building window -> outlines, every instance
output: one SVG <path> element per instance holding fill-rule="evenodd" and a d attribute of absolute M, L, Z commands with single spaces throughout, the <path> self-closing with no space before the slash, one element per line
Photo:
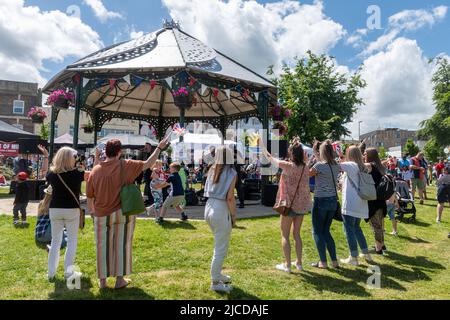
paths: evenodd
<path fill-rule="evenodd" d="M 13 103 L 13 114 L 24 114 L 24 109 L 25 109 L 24 105 L 24 101 L 20 100 L 14 100 Z"/>
<path fill-rule="evenodd" d="M 74 134 L 74 126 L 72 125 L 70 125 L 69 134 L 73 136 Z"/>

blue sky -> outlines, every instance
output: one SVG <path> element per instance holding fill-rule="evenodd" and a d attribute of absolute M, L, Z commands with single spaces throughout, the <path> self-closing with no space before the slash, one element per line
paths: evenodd
<path fill-rule="evenodd" d="M 428 59 L 440 54 L 450 55 L 450 19 L 447 11 L 450 1 L 446 0 L 371 1 L 361 0 L 286 1 L 206 0 L 133 0 L 129 1 L 105 0 L 2 0 L 0 6 L 0 42 L 0 78 L 33 81 L 43 84 L 68 64 L 98 49 L 160 28 L 164 19 L 174 18 L 180 21 L 183 29 L 201 40 L 261 73 L 271 64 L 279 65 L 283 62 L 291 62 L 294 56 L 302 56 L 308 48 L 318 53 L 325 53 L 335 56 L 341 72 L 352 72 L 364 63 L 363 75 L 369 86 L 361 93 L 366 103 L 355 116 L 355 123 L 349 125 L 355 138 L 356 121 L 363 120 L 362 132 L 380 127 L 393 126 L 409 129 L 417 128 L 418 122 L 433 113 L 430 78 L 434 68 L 427 63 Z M 380 11 L 381 29 L 368 30 L 367 21 L 370 15 L 366 11 L 370 5 L 377 5 Z M 67 9 L 76 6 L 81 16 L 75 21 Z M 389 114 L 395 109 L 395 116 Z"/>

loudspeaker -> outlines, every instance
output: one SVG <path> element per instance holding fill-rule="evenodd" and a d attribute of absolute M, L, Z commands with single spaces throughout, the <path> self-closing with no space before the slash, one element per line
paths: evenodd
<path fill-rule="evenodd" d="M 40 154 L 38 147 L 39 143 L 40 144 L 44 146 L 47 147 L 48 143 L 46 140 L 38 139 L 34 139 L 20 138 L 19 140 L 18 138 L 19 149 L 19 153 L 24 154 Z"/>
<path fill-rule="evenodd" d="M 273 207 L 275 203 L 278 189 L 278 185 L 276 184 L 267 184 L 263 187 L 262 194 L 262 204 L 265 206 Z"/>
<path fill-rule="evenodd" d="M 270 140 L 267 147 L 269 152 L 274 156 L 278 158 L 287 158 L 288 145 L 288 141 L 286 140 Z M 272 154 L 272 143 L 277 144 L 278 144 L 278 150 L 276 153 L 275 150 Z"/>

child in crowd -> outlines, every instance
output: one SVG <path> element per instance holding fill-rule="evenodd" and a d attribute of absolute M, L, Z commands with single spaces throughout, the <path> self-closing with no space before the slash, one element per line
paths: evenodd
<path fill-rule="evenodd" d="M 437 185 L 437 190 L 438 188 L 437 195 L 438 204 L 437 207 L 437 215 L 436 222 L 439 223 L 441 222 L 442 214 L 444 207 L 444 206 L 446 202 L 450 204 L 450 166 L 447 165 L 444 170 L 443 174 L 438 178 Z"/>
<path fill-rule="evenodd" d="M 13 223 L 15 226 L 19 226 L 19 210 L 21 214 L 22 226 L 27 226 L 26 217 L 26 209 L 28 205 L 29 199 L 29 188 L 27 183 L 28 175 L 26 172 L 19 172 L 17 175 L 17 184 L 15 190 L 15 197 L 13 211 Z"/>
<path fill-rule="evenodd" d="M 181 221 L 187 221 L 188 217 L 181 206 L 185 198 L 184 194 L 184 190 L 181 178 L 179 174 L 181 167 L 180 163 L 174 162 L 170 164 L 169 169 L 170 174 L 165 182 L 158 186 L 164 188 L 170 185 L 171 187 L 171 191 L 169 195 L 164 202 L 160 212 L 160 223 L 162 223 L 165 215 L 169 207 L 174 207 L 177 212 L 181 214 Z"/>
<path fill-rule="evenodd" d="M 154 201 L 154 202 L 151 206 L 147 208 L 147 215 L 149 215 L 153 211 L 155 215 L 155 222 L 159 224 L 161 224 L 163 220 L 160 216 L 160 210 L 163 204 L 163 193 L 161 187 L 165 180 L 161 178 L 160 173 L 156 167 L 152 169 L 152 173 L 151 177 L 152 179 L 150 185 L 151 191 Z"/>
<path fill-rule="evenodd" d="M 387 208 L 387 214 L 390 220 L 391 220 L 392 226 L 393 231 L 389 234 L 396 236 L 398 235 L 397 226 L 397 222 L 395 218 L 395 209 L 399 207 L 398 201 L 394 193 L 386 202 Z"/>

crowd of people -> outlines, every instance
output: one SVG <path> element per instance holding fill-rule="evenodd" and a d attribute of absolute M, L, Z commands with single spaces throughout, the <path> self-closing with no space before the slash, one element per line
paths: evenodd
<path fill-rule="evenodd" d="M 103 153 L 98 149 L 93 157 L 81 160 L 74 149 L 67 147 L 59 149 L 49 167 L 47 150 L 42 146 L 38 146 L 44 158 L 43 169 L 49 186 L 45 191 L 45 196 L 39 205 L 36 235 L 51 242 L 48 248 L 48 280 L 55 279 L 60 249 L 67 245 L 64 262 L 65 277 L 69 277 L 73 271 L 78 241 L 78 232 L 83 216 L 80 204 L 81 184 L 85 180 L 88 210 L 93 215 L 98 279 L 100 288 L 107 288 L 106 278 L 116 277 L 115 289 L 125 288 L 130 282 L 124 278 L 132 272 L 132 245 L 136 216 L 122 214 L 121 191 L 123 186 L 141 183 L 142 178 L 147 185 L 144 192 L 148 213 L 153 212 L 157 223 L 162 224 L 168 208 L 174 207 L 183 222 L 189 219 L 184 209 L 186 179 L 204 182 L 205 218 L 214 236 L 214 251 L 210 270 L 212 291 L 231 292 L 231 277 L 221 272 L 228 251 L 232 229 L 236 222 L 235 188 L 242 206 L 239 186 L 242 182 L 242 177 L 249 172 L 259 170 L 261 163 L 238 165 L 236 161 L 236 152 L 228 146 L 222 145 L 212 150 L 210 161 L 204 167 L 194 168 L 170 161 L 166 172 L 166 164 L 160 160 L 161 153 L 169 144 L 169 136 L 163 139 L 146 160 L 123 159 L 121 142 L 113 139 L 107 142 Z M 275 207 L 284 209 L 280 217 L 281 240 L 284 262 L 276 265 L 276 269 L 290 273 L 292 269 L 303 270 L 301 228 L 306 215 L 311 214 L 314 243 L 317 249 L 318 261 L 310 266 L 322 269 L 330 267 L 339 269 L 342 264 L 358 265 L 362 259 L 375 264 L 371 252 L 382 256 L 386 251 L 384 218 L 388 215 L 392 222 L 392 235 L 398 235 L 395 214 L 398 203 L 394 193 L 385 198 L 362 196 L 360 188 L 364 177 L 370 176 L 376 190 L 388 174 L 408 181 L 414 194 L 417 188 L 421 203 L 426 197 L 425 186 L 429 182 L 427 172 L 429 167 L 421 152 L 410 159 L 403 157 L 399 162 L 393 157 L 382 160 L 375 148 L 366 148 L 364 143 L 346 148 L 345 155 L 336 150 L 332 141 L 316 142 L 313 147 L 313 155 L 309 158 L 298 138 L 289 143 L 288 157 L 284 160 L 273 158 L 260 138 L 260 146 L 264 157 L 281 171 Z M 437 181 L 437 191 L 438 206 L 437 221 L 441 221 L 443 208 L 446 202 L 450 203 L 450 169 L 448 164 L 441 160 L 430 173 Z M 27 203 L 25 185 L 27 174 L 21 171 L 16 174 L 17 185 L 13 223 L 18 224 L 20 212 L 22 223 L 26 222 L 26 211 Z M 334 220 L 342 221 L 349 252 L 348 258 L 338 259 L 335 241 L 330 229 Z M 367 221 L 372 229 L 374 245 L 373 250 L 369 249 L 368 239 L 361 227 L 362 220 Z M 290 232 L 292 232 L 295 244 L 296 260 L 291 259 Z M 313 197 L 311 197 L 310 178 L 314 179 Z M 342 192 L 341 202 L 338 196 L 338 189 Z M 41 227 L 47 223 L 49 229 Z"/>

